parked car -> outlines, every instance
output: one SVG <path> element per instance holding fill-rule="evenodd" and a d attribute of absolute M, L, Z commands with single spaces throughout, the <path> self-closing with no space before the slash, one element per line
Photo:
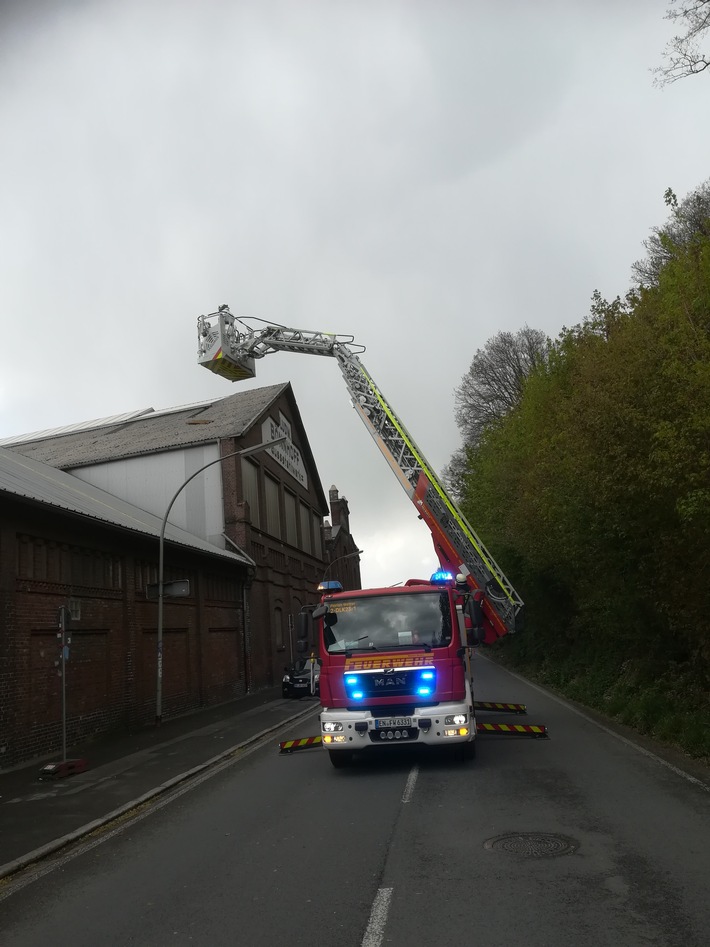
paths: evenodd
<path fill-rule="evenodd" d="M 284 673 L 282 681 L 282 694 L 284 698 L 301 698 L 305 696 L 311 696 L 311 659 L 302 659 L 289 666 L 284 668 Z M 315 696 L 319 696 L 319 682 L 320 666 L 315 662 L 314 667 L 314 681 Z"/>

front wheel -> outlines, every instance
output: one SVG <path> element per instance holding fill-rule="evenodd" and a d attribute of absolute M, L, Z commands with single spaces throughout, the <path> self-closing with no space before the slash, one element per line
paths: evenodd
<path fill-rule="evenodd" d="M 353 753 L 349 751 L 338 751 L 328 750 L 331 764 L 336 768 L 342 768 L 347 766 L 352 762 Z"/>
<path fill-rule="evenodd" d="M 476 754 L 476 750 L 475 739 L 466 743 L 459 744 L 454 747 L 454 757 L 457 761 L 462 762 L 473 760 Z"/>

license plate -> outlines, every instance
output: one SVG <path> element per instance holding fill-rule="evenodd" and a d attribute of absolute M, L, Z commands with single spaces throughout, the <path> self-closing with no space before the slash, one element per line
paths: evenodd
<path fill-rule="evenodd" d="M 308 686 L 310 686 L 306 683 L 295 683 L 294 686 L 296 688 L 304 688 Z"/>
<path fill-rule="evenodd" d="M 391 717 L 389 718 L 380 718 L 375 720 L 375 725 L 376 729 L 404 727 L 412 727 L 412 717 Z"/>

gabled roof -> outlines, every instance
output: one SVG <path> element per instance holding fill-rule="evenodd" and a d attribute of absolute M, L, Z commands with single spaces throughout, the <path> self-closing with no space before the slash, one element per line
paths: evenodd
<path fill-rule="evenodd" d="M 64 427 L 11 437 L 0 441 L 0 446 L 60 469 L 67 470 L 209 443 L 215 443 L 224 438 L 244 436 L 269 410 L 282 395 L 286 395 L 291 407 L 292 423 L 306 465 L 313 475 L 313 483 L 323 515 L 327 513 L 328 506 L 298 407 L 290 383 L 285 383 L 240 391 L 224 398 L 159 410 L 148 408 Z"/>
<path fill-rule="evenodd" d="M 11 450 L 0 447 L 0 493 L 27 500 L 156 539 L 160 537 L 162 522 L 160 518 L 67 473 Z M 165 533 L 166 540 L 194 550 L 203 552 L 244 565 L 254 565 L 253 560 L 241 550 L 234 552 L 222 549 L 168 522 Z"/>
<path fill-rule="evenodd" d="M 14 451 L 59 468 L 68 469 L 216 441 L 226 437 L 241 437 L 283 392 L 290 388 L 288 382 L 240 392 L 222 399 L 155 411 L 151 408 L 61 428 L 22 435 L 0 441 L 0 447 L 10 447 Z"/>

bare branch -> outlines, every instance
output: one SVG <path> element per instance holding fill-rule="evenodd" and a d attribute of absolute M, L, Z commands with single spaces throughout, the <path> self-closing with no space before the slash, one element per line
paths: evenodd
<path fill-rule="evenodd" d="M 710 27 L 710 0 L 670 0 L 671 6 L 664 18 L 683 27 L 683 32 L 675 36 L 667 43 L 663 56 L 666 64 L 652 70 L 655 75 L 654 84 L 660 88 L 683 78 L 704 72 L 710 65 L 710 55 L 700 50 L 700 42 Z"/>
<path fill-rule="evenodd" d="M 533 369 L 547 360 L 548 340 L 544 333 L 526 326 L 516 333 L 500 332 L 489 340 L 484 347 L 476 352 L 468 371 L 455 391 L 456 421 L 466 446 L 477 444 L 484 429 L 504 416 L 520 402 L 525 380 Z"/>

